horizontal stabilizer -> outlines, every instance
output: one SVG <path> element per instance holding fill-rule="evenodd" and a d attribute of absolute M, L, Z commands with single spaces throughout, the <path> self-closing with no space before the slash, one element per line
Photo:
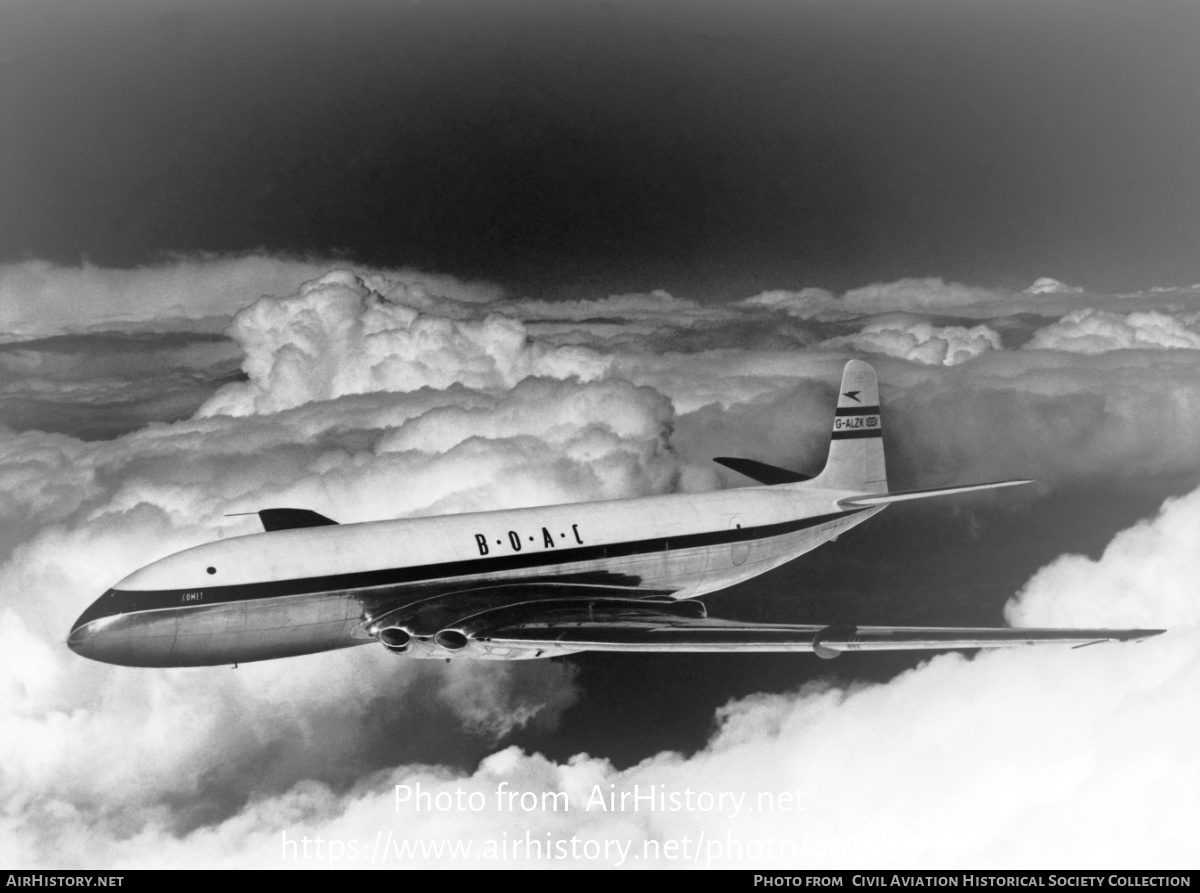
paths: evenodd
<path fill-rule="evenodd" d="M 749 459 L 726 457 L 718 457 L 713 460 L 720 464 L 763 484 L 770 485 L 793 483 L 810 480 L 812 476 L 803 474 Z"/>
<path fill-rule="evenodd" d="M 958 486 L 954 487 L 921 489 L 880 494 L 865 494 L 861 496 L 848 497 L 838 500 L 839 507 L 867 507 L 920 499 L 1028 484 L 1033 482 L 1028 480 L 1009 480 L 1004 481 Z"/>

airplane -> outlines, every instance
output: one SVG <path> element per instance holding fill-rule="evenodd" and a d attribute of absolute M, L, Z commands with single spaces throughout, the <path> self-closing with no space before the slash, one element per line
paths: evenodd
<path fill-rule="evenodd" d="M 757 482 L 757 486 L 693 494 L 680 494 L 341 525 L 307 508 L 270 508 L 257 511 L 265 532 L 205 543 L 158 560 L 125 577 L 82 612 L 66 642 L 77 654 L 106 663 L 142 667 L 215 666 L 309 654 L 378 641 L 390 653 L 416 658 L 534 659 L 584 652 L 811 652 L 824 659 L 860 651 L 977 649 L 1039 644 L 1079 645 L 1144 639 L 1164 631 L 1149 629 L 940 628 L 746 622 L 710 617 L 698 597 L 753 578 L 836 538 L 896 502 L 1020 485 L 1021 479 L 893 493 L 888 491 L 876 373 L 868 363 L 851 359 L 844 368 L 825 467 L 815 478 L 749 459 L 722 457 L 715 460 Z"/>

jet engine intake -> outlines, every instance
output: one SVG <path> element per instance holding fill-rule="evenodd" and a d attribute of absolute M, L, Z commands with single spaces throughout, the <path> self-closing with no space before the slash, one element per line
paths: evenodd
<path fill-rule="evenodd" d="M 378 634 L 378 638 L 385 648 L 392 653 L 401 654 L 407 652 L 412 637 L 408 631 L 400 627 L 393 626 L 382 629 Z"/>
<path fill-rule="evenodd" d="M 436 634 L 434 638 L 435 643 L 445 650 L 454 652 L 459 651 L 466 647 L 468 643 L 468 637 L 462 632 L 455 629 L 444 629 Z"/>

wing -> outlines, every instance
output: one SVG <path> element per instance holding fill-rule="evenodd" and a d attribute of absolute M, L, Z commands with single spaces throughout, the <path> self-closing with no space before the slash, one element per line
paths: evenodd
<path fill-rule="evenodd" d="M 585 651 L 705 652 L 813 652 L 825 659 L 850 651 L 951 650 L 1009 647 L 1039 644 L 1082 646 L 1108 641 L 1135 641 L 1159 634 L 1163 630 L 912 627 L 764 624 L 706 617 L 700 602 L 652 599 L 602 598 L 583 600 L 531 600 L 484 611 L 461 619 L 433 637 L 440 647 L 478 657 L 508 658 L 549 656 Z"/>

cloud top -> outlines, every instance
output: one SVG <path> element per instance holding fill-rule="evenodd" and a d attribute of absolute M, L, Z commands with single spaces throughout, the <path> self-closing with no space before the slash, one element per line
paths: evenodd
<path fill-rule="evenodd" d="M 274 412 L 313 401 L 378 391 L 410 392 L 424 387 L 443 388 L 455 383 L 478 389 L 509 388 L 528 376 L 596 378 L 606 370 L 604 361 L 584 348 L 551 346 L 531 338 L 521 320 L 457 304 L 446 314 L 442 302 L 433 302 L 404 283 L 387 283 L 385 294 L 371 288 L 351 271 L 337 270 L 304 284 L 297 295 L 283 298 L 264 297 L 235 316 L 228 333 L 243 348 L 248 382 L 230 385 L 204 405 L 201 415 L 242 415 Z"/>
<path fill-rule="evenodd" d="M 1038 330 L 1026 347 L 1030 349 L 1057 350 L 1075 353 L 1094 354 L 1117 350 L 1170 350 L 1174 349 L 1195 350 L 1200 349 L 1200 333 L 1194 329 L 1194 318 L 1186 320 L 1158 311 L 1135 312 L 1124 315 L 1097 309 L 1087 308 L 1071 312 L 1056 323 Z"/>

